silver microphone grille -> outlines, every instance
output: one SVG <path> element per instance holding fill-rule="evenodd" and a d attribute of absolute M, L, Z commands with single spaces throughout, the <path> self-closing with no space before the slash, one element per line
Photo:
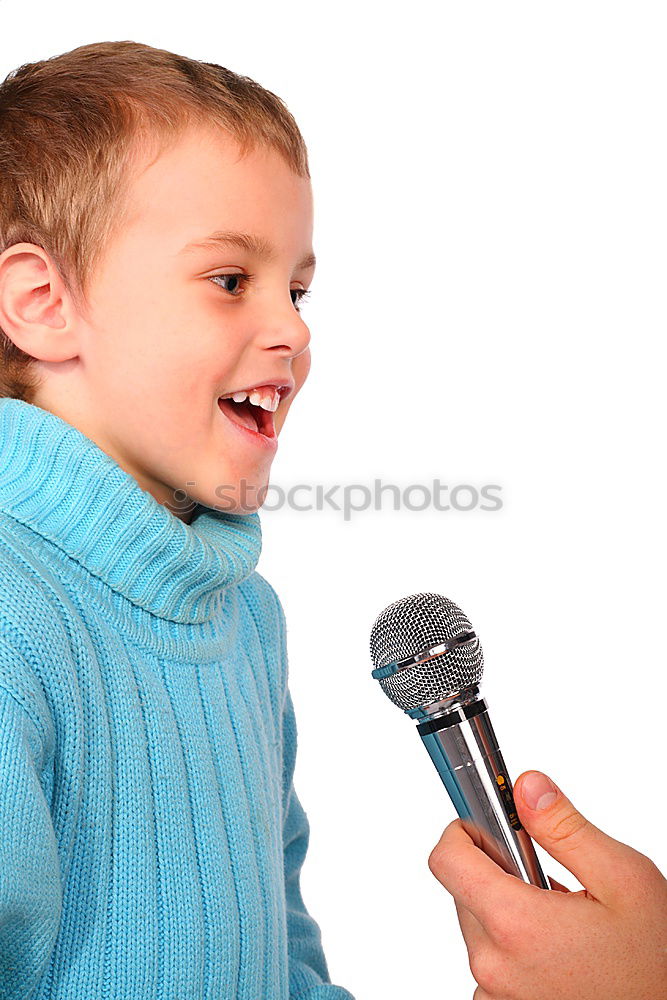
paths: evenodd
<path fill-rule="evenodd" d="M 431 593 L 419 593 L 401 599 L 388 606 L 377 618 L 371 631 L 370 644 L 371 657 L 375 669 L 415 656 L 419 653 L 473 631 L 472 625 L 457 605 L 442 595 Z M 380 679 L 379 683 L 390 700 L 405 711 L 437 702 L 480 682 L 483 671 L 483 653 L 479 640 L 475 638 L 434 657 L 423 663 L 416 663 Z"/>

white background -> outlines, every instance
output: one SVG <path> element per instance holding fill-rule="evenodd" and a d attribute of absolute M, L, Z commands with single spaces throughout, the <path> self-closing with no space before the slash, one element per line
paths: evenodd
<path fill-rule="evenodd" d="M 317 272 L 304 314 L 312 329 L 313 371 L 287 421 L 274 467 L 274 484 L 432 483 L 503 486 L 500 511 L 398 510 L 363 510 L 344 520 L 342 511 L 263 511 L 264 547 L 258 570 L 277 588 L 287 615 L 291 686 L 300 725 L 296 785 L 311 822 L 311 846 L 301 879 L 306 903 L 320 924 L 332 979 L 365 1000 L 402 1000 L 427 986 L 430 997 L 470 998 L 475 987 L 451 898 L 428 871 L 427 857 L 455 812 L 409 719 L 390 703 L 370 676 L 368 637 L 374 617 L 390 602 L 416 591 L 441 591 L 462 606 L 481 636 L 486 656 L 484 691 L 511 777 L 531 768 L 546 770 L 593 823 L 667 867 L 664 839 L 665 556 L 663 456 L 667 150 L 665 140 L 665 11 L 659 3 L 350 3 L 112 3 L 0 1 L 0 72 L 95 41 L 130 39 L 223 65 L 253 78 L 285 99 L 309 145 L 316 205 Z M 576 890 L 578 881 L 542 852 L 545 870 Z"/>

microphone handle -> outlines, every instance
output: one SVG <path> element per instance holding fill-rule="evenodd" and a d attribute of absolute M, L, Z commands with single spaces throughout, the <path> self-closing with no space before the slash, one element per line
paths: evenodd
<path fill-rule="evenodd" d="M 467 831 L 476 844 L 505 871 L 527 882 L 544 889 L 551 888 L 543 873 L 531 839 L 520 823 L 515 807 L 511 782 L 490 719 L 485 699 L 481 698 L 417 725 L 417 729 Z"/>

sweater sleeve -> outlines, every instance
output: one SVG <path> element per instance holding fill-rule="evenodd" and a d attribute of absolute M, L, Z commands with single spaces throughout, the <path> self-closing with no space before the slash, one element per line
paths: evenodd
<path fill-rule="evenodd" d="M 40 779 L 45 751 L 44 731 L 36 705 L 34 688 L 29 680 L 30 670 L 17 651 L 12 649 L 5 635 L 0 635 L 0 1000 L 31 1000 L 49 961 L 58 934 L 62 904 L 62 887 L 57 844 L 51 814 Z"/>
<path fill-rule="evenodd" d="M 297 737 L 295 715 L 291 695 L 287 689 L 283 716 L 284 792 L 284 816 L 283 835 L 289 966 L 289 1000 L 355 1000 L 347 990 L 331 984 L 321 942 L 321 933 L 318 925 L 306 910 L 300 888 L 300 873 L 307 851 L 310 833 L 308 819 L 295 791 L 293 782 Z"/>

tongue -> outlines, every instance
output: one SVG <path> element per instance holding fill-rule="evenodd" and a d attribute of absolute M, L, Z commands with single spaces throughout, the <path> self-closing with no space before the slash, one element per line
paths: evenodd
<path fill-rule="evenodd" d="M 229 399 L 219 399 L 218 404 L 221 409 L 227 416 L 235 422 L 253 431 L 258 431 L 259 427 L 255 416 L 252 410 L 251 405 L 247 399 L 242 403 L 238 404 Z"/>

